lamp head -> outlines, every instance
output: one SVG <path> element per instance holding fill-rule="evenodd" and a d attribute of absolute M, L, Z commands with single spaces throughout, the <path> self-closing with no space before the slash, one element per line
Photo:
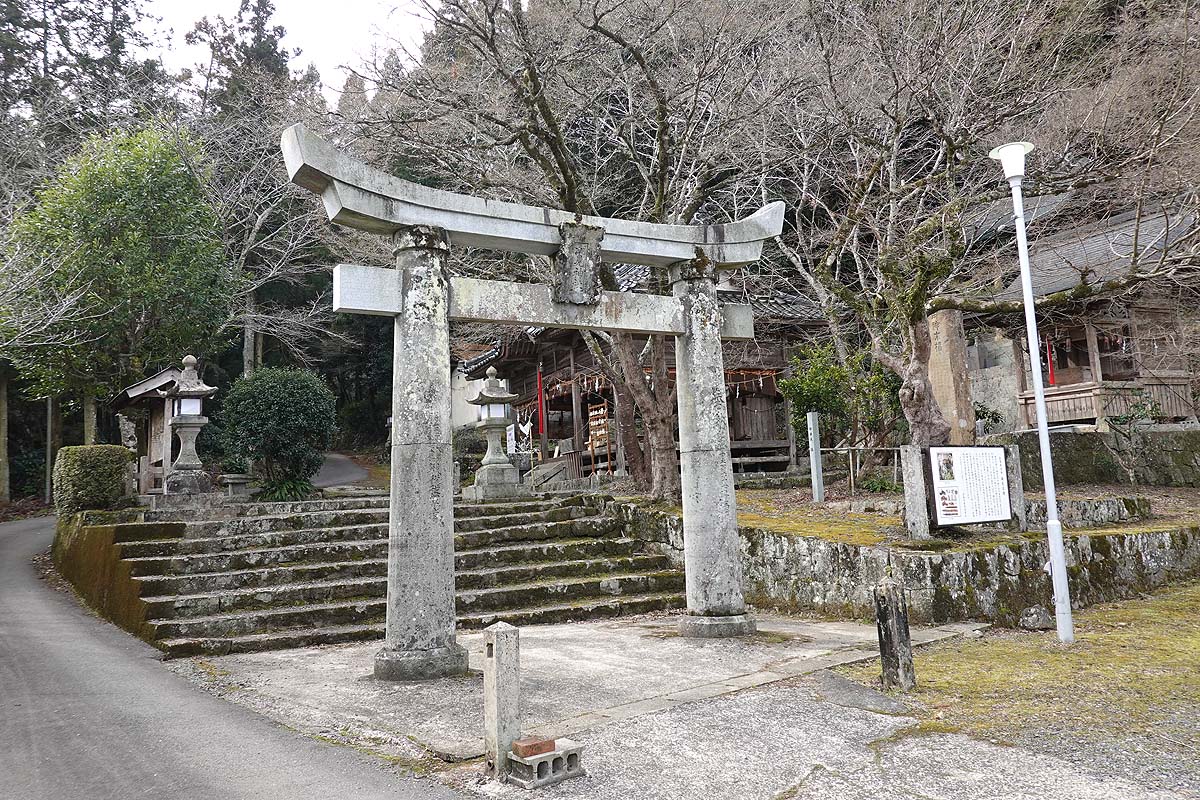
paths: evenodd
<path fill-rule="evenodd" d="M 990 158 L 1000 161 L 1007 179 L 1011 179 L 1015 177 L 1023 177 L 1025 172 L 1025 155 L 1035 148 L 1030 142 L 1013 142 L 1001 145 L 991 150 L 989 154 Z"/>

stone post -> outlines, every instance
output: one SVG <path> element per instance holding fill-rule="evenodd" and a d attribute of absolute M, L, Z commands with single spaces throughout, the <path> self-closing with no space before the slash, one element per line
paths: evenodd
<path fill-rule="evenodd" d="M 873 590 L 882 672 L 882 684 L 885 689 L 897 688 L 906 693 L 915 687 L 916 681 L 913 663 L 905 592 L 902 586 L 889 574 L 883 578 Z"/>
<path fill-rule="evenodd" d="M 807 424 L 810 466 L 810 479 L 812 490 L 813 503 L 824 503 L 825 493 L 823 479 L 823 467 L 821 457 L 821 451 L 819 421 L 819 412 L 811 411 L 807 413 Z"/>
<path fill-rule="evenodd" d="M 421 680 L 466 673 L 467 653 L 455 641 L 454 548 L 450 390 L 448 245 L 441 229 L 408 226 L 394 235 L 401 310 L 394 321 L 393 397 L 386 631 L 384 646 L 375 656 L 374 675 L 383 680 Z"/>
<path fill-rule="evenodd" d="M 949 443 L 953 445 L 970 445 L 975 443 L 975 416 L 971 393 L 967 360 L 967 341 L 964 333 L 962 312 L 955 310 L 941 310 L 929 315 L 928 320 L 931 348 L 929 376 L 935 400 L 951 427 Z"/>
<path fill-rule="evenodd" d="M 676 337 L 677 384 L 686 585 L 688 615 L 681 619 L 680 630 L 685 636 L 726 637 L 754 633 L 755 622 L 745 614 L 740 540 L 737 525 L 721 339 L 721 316 L 711 264 L 699 258 L 675 268 L 672 275 L 673 294 L 681 300 L 685 334 Z"/>
<path fill-rule="evenodd" d="M 498 622 L 484 630 L 484 735 L 488 774 L 501 781 L 509 772 L 508 754 L 512 748 L 512 743 L 520 737 L 519 630 L 508 623 Z"/>
<path fill-rule="evenodd" d="M 925 449 L 915 445 L 905 445 L 900 447 L 900 454 L 905 507 L 904 512 L 904 520 L 911 539 L 930 539 L 930 519 L 928 503 L 928 485 L 925 464 Z"/>
<path fill-rule="evenodd" d="M 1005 458 L 1012 519 L 1016 519 L 1017 531 L 1028 531 L 1028 518 L 1023 486 L 1023 479 L 1020 450 L 1019 446 L 1015 444 L 1005 445 Z"/>

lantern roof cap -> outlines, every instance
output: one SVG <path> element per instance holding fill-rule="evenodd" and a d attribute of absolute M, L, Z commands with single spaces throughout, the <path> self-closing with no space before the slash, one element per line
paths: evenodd
<path fill-rule="evenodd" d="M 476 405 L 501 404 L 510 404 L 517 399 L 520 395 L 510 393 L 497 377 L 497 369 L 492 366 L 487 369 L 487 377 L 477 396 L 467 402 Z"/>
<path fill-rule="evenodd" d="M 182 360 L 183 368 L 175 385 L 166 390 L 163 395 L 167 397 L 188 398 L 206 398 L 212 396 L 218 391 L 217 387 L 213 387 L 206 384 L 199 378 L 196 368 L 198 362 L 196 358 L 189 354 Z"/>

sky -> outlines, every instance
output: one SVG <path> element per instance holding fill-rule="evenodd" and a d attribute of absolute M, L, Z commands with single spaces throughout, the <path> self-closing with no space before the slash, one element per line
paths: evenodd
<path fill-rule="evenodd" d="M 411 49 L 418 44 L 426 23 L 419 16 L 420 5 L 414 0 L 276 0 L 275 22 L 286 27 L 285 45 L 290 49 L 301 48 L 302 54 L 291 62 L 294 69 L 303 70 L 310 63 L 315 63 L 323 79 L 326 97 L 334 104 L 345 77 L 342 65 L 359 66 L 370 59 L 374 49 L 385 50 L 398 42 Z M 202 16 L 235 16 L 241 0 L 150 0 L 145 7 L 149 15 L 162 19 L 152 27 L 157 27 L 161 51 L 151 51 L 148 55 L 160 58 L 169 70 L 176 71 L 203 61 L 206 55 L 204 48 L 188 46 L 183 39 Z"/>

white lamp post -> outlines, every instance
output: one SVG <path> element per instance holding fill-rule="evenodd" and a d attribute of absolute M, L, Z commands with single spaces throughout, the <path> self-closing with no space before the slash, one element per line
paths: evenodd
<path fill-rule="evenodd" d="M 1026 154 L 1033 149 L 1033 145 L 1026 142 L 1014 142 L 997 147 L 990 152 L 990 157 L 1001 162 L 1006 177 L 1011 187 L 1022 284 L 1024 310 L 1031 363 L 1043 477 L 1047 504 L 1047 530 L 1050 553 L 1050 566 L 1055 602 L 1055 616 L 1058 636 L 1061 642 L 1068 644 L 1074 641 L 1072 615 L 1061 524 L 1059 520 L 1051 454 L 1044 390 L 1042 383 L 1040 345 L 1035 316 L 1035 304 L 1029 259 L 1021 186 L 1024 171 Z"/>

